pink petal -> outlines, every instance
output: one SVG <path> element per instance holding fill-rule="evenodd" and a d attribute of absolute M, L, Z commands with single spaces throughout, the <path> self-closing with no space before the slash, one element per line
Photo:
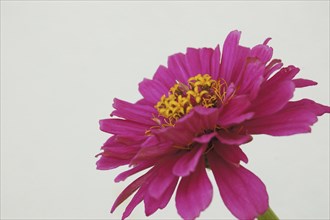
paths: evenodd
<path fill-rule="evenodd" d="M 144 197 L 145 211 L 146 216 L 150 216 L 151 215 L 159 209 L 164 209 L 162 208 L 166 207 L 172 196 L 176 187 L 178 180 L 178 178 L 177 178 L 172 181 L 172 183 L 166 189 L 162 196 L 158 198 L 157 199 L 151 196 L 147 193 L 146 193 Z"/>
<path fill-rule="evenodd" d="M 311 131 L 310 126 L 314 124 L 317 120 L 317 117 L 330 112 L 330 107 L 319 104 L 307 99 L 297 101 L 293 102 L 289 102 L 282 110 L 274 114 L 244 122 L 243 126 L 248 129 L 251 134 L 267 134 L 275 136 L 291 135 L 301 133 L 306 133 Z"/>
<path fill-rule="evenodd" d="M 251 49 L 251 53 L 250 55 L 251 57 L 255 57 L 262 61 L 264 64 L 268 62 L 271 58 L 273 53 L 273 49 L 267 45 L 263 44 L 261 44 L 256 46 Z"/>
<path fill-rule="evenodd" d="M 239 146 L 235 145 L 227 145 L 216 142 L 214 145 L 215 152 L 225 160 L 230 163 L 234 164 L 235 166 L 239 166 L 240 161 L 242 161 L 246 163 L 248 162 L 248 159 L 244 152 L 243 152 Z"/>
<path fill-rule="evenodd" d="M 252 100 L 257 96 L 257 95 L 260 89 L 260 87 L 264 79 L 263 80 L 263 75 L 265 68 L 263 63 L 259 60 L 255 58 L 248 58 L 243 72 L 241 74 L 241 80 L 239 83 L 240 87 L 238 91 L 239 94 L 248 94 L 251 101 Z"/>
<path fill-rule="evenodd" d="M 156 80 L 161 83 L 169 90 L 176 82 L 176 78 L 175 74 L 174 74 L 165 67 L 161 65 L 162 66 L 159 66 L 153 78 L 155 80 Z"/>
<path fill-rule="evenodd" d="M 132 199 L 126 207 L 126 208 L 122 216 L 122 220 L 126 219 L 132 212 L 138 204 L 142 202 L 146 193 L 146 189 L 147 187 L 145 183 L 144 185 L 142 185 L 138 191 L 133 197 Z"/>
<path fill-rule="evenodd" d="M 230 100 L 228 104 L 224 106 L 223 106 L 222 110 L 219 115 L 218 123 L 222 126 L 225 127 L 231 125 L 240 123 L 245 120 L 251 118 L 253 115 L 253 113 L 246 113 L 246 111 L 251 104 L 249 100 L 249 97 L 244 95 L 239 95 L 241 96 L 237 96 Z"/>
<path fill-rule="evenodd" d="M 293 96 L 293 94 L 295 87 L 292 81 L 286 80 L 288 81 L 280 82 L 275 86 L 266 86 L 262 89 L 260 90 L 259 95 L 253 103 L 253 107 L 252 105 L 251 110 L 255 113 L 254 117 L 258 117 L 272 114 L 282 109 L 288 102 Z"/>
<path fill-rule="evenodd" d="M 192 108 L 190 113 L 177 121 L 175 127 L 169 127 L 157 130 L 152 130 L 152 133 L 156 135 L 161 141 L 171 141 L 174 145 L 181 146 L 185 146 L 190 144 L 195 136 L 206 130 L 215 128 L 218 116 L 218 109 L 214 108 L 206 108 L 199 106 Z"/>
<path fill-rule="evenodd" d="M 175 74 L 177 80 L 182 83 L 187 83 L 187 82 L 191 75 L 186 64 L 185 55 L 181 53 L 177 53 L 168 57 L 168 70 Z"/>
<path fill-rule="evenodd" d="M 214 50 L 212 57 L 211 64 L 211 72 L 210 72 L 213 79 L 217 80 L 218 79 L 219 79 L 220 62 L 220 57 L 221 55 L 219 46 L 218 44 Z"/>
<path fill-rule="evenodd" d="M 148 179 L 152 173 L 152 170 L 137 179 L 127 186 L 121 193 L 117 198 L 112 207 L 111 212 L 112 213 L 114 212 L 117 207 L 131 195 L 147 180 L 145 179 Z"/>
<path fill-rule="evenodd" d="M 284 64 L 280 61 L 282 60 L 277 59 L 273 59 L 266 67 L 264 74 L 264 78 L 265 80 L 269 78 L 274 72 L 280 69 L 283 65 Z"/>
<path fill-rule="evenodd" d="M 132 121 L 119 119 L 104 119 L 99 121 L 100 125 L 100 130 L 104 131 L 105 132 L 113 134 L 126 135 L 130 135 L 139 134 L 144 136 L 147 129 L 149 129 L 149 126 L 142 124 L 137 123 Z"/>
<path fill-rule="evenodd" d="M 173 181 L 178 180 L 178 177 L 173 174 L 172 171 L 173 166 L 176 161 L 177 161 L 178 157 L 173 157 L 175 158 L 168 159 L 163 161 L 166 161 L 156 167 L 157 171 L 157 175 L 154 176 L 150 182 L 148 189 L 148 191 L 149 195 L 156 199 L 159 199 L 165 192 L 167 188 L 171 185 Z"/>
<path fill-rule="evenodd" d="M 206 144 L 210 142 L 212 138 L 216 136 L 218 134 L 215 132 L 213 132 L 209 134 L 205 134 L 201 136 L 197 137 L 196 136 L 193 140 L 193 142 L 201 143 L 202 144 Z"/>
<path fill-rule="evenodd" d="M 157 144 L 148 146 L 142 146 L 138 152 L 137 152 L 136 156 L 132 159 L 131 164 L 134 164 L 142 162 L 148 160 L 156 160 L 161 158 L 165 155 L 167 155 L 176 151 L 177 151 L 177 148 L 173 147 L 173 144 L 170 142 L 163 141 L 165 142 L 158 142 Z"/>
<path fill-rule="evenodd" d="M 178 160 L 175 164 L 173 168 L 173 174 L 175 174 L 177 176 L 186 176 L 195 171 L 197 165 L 200 160 L 201 157 L 207 146 L 208 145 L 200 145 L 202 146 L 197 145 L 192 147 L 194 148 L 190 151 L 186 153 L 180 158 Z"/>
<path fill-rule="evenodd" d="M 244 68 L 246 65 L 247 58 L 250 52 L 250 48 L 245 47 L 241 46 L 238 46 L 237 49 L 236 58 L 236 62 L 231 75 L 231 82 L 234 82 L 235 85 L 239 85 L 239 83 L 243 74 L 243 73 L 245 70 Z"/>
<path fill-rule="evenodd" d="M 153 105 L 157 103 L 165 93 L 166 96 L 168 92 L 168 88 L 165 86 L 160 82 L 156 80 L 144 79 L 143 81 L 139 83 L 139 91 L 145 99 L 147 101 L 151 104 Z"/>
<path fill-rule="evenodd" d="M 102 156 L 96 163 L 98 171 L 99 170 L 107 170 L 116 168 L 120 166 L 125 165 L 129 163 L 129 160 L 125 159 L 121 159 L 113 158 Z"/>
<path fill-rule="evenodd" d="M 195 171 L 190 176 L 184 177 L 181 180 L 178 187 L 176 196 L 175 200 L 177 209 L 180 216 L 184 219 L 194 219 L 200 215 L 201 211 L 205 210 L 209 205 L 212 199 L 213 190 L 212 185 L 207 175 L 205 168 L 204 161 L 201 159 Z"/>
<path fill-rule="evenodd" d="M 294 79 L 293 81 L 294 83 L 296 88 L 301 88 L 311 86 L 317 85 L 317 82 L 311 80 L 303 79 Z"/>
<path fill-rule="evenodd" d="M 152 161 L 149 161 L 142 163 L 136 166 L 131 169 L 121 173 L 115 178 L 115 182 L 118 182 L 123 181 L 128 177 L 135 174 L 152 166 L 156 162 Z"/>
<path fill-rule="evenodd" d="M 268 208 L 268 196 L 265 185 L 262 182 L 258 177 L 248 170 L 241 166 L 236 166 L 229 164 L 225 162 L 218 156 L 214 154 L 209 154 L 208 158 L 210 163 L 211 168 L 218 186 L 221 196 L 225 204 L 232 214 L 239 219 L 253 219 L 264 213 Z"/>
<path fill-rule="evenodd" d="M 193 75 L 196 75 L 200 73 L 203 74 L 202 69 L 200 55 L 200 49 L 191 48 L 187 48 L 186 57 L 185 55 L 187 65 L 188 67 L 189 72 Z M 207 60 L 210 58 L 206 57 L 204 58 Z"/>
<path fill-rule="evenodd" d="M 252 136 L 250 135 L 241 134 L 237 134 L 232 132 L 220 131 L 222 132 L 219 132 L 217 136 L 216 136 L 219 141 L 224 144 L 233 145 L 239 145 L 247 143 L 251 141 L 252 140 Z"/>
<path fill-rule="evenodd" d="M 223 49 L 223 53 L 220 68 L 221 79 L 222 77 L 226 82 L 230 82 L 231 76 L 236 60 L 236 55 L 241 33 L 238 31 L 233 31 L 231 32 L 230 32 L 226 39 L 224 43 Z"/>
<path fill-rule="evenodd" d="M 111 116 L 115 116 L 127 119 L 133 121 L 151 126 L 155 125 L 155 123 L 152 119 L 151 120 L 153 112 L 155 115 L 156 111 L 155 108 L 151 106 L 133 104 L 122 100 L 116 99 L 114 99 L 113 107 L 117 109 L 112 112 Z"/>

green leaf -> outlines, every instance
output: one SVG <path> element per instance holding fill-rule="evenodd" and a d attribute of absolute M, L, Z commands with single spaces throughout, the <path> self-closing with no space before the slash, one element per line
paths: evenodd
<path fill-rule="evenodd" d="M 269 208 L 264 214 L 259 216 L 258 219 L 259 220 L 279 220 L 279 219 L 270 207 Z"/>

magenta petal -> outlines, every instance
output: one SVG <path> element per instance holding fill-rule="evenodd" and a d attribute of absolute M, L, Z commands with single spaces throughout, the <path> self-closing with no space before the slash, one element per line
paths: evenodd
<path fill-rule="evenodd" d="M 235 124 L 240 123 L 243 121 L 252 117 L 254 113 L 248 112 L 247 114 L 246 111 L 251 104 L 249 100 L 249 97 L 245 95 L 239 95 L 241 96 L 237 96 L 230 100 L 230 102 L 226 105 L 223 108 L 219 115 L 218 123 L 223 127 Z"/>
<path fill-rule="evenodd" d="M 154 107 L 146 105 L 142 105 L 134 104 L 121 100 L 117 99 L 114 99 L 113 107 L 117 109 L 112 112 L 111 116 L 115 116 L 127 119 L 128 120 L 134 121 L 151 126 L 155 125 L 155 122 L 151 119 L 150 115 L 154 114 L 157 112 Z"/>
<path fill-rule="evenodd" d="M 167 89 L 169 89 L 176 83 L 176 79 L 174 74 L 165 67 L 161 65 L 162 66 L 159 66 L 153 78 L 153 79 L 158 81 L 162 83 Z"/>
<path fill-rule="evenodd" d="M 221 132 L 216 136 L 219 141 L 224 144 L 233 145 L 239 145 L 247 143 L 251 141 L 252 140 L 252 136 L 251 135 L 239 134 L 225 132 Z"/>
<path fill-rule="evenodd" d="M 301 133 L 307 133 L 311 131 L 310 126 L 314 124 L 317 120 L 317 117 L 330 112 L 330 107 L 319 104 L 307 99 L 297 101 L 293 102 L 289 102 L 282 110 L 274 114 L 254 119 L 244 122 L 243 126 L 252 134 L 267 134 L 275 136 L 291 135 Z"/>
<path fill-rule="evenodd" d="M 177 53 L 168 57 L 168 70 L 175 74 L 177 80 L 182 83 L 186 83 L 187 81 L 190 77 L 191 76 L 188 69 L 186 64 L 185 55 L 181 53 Z"/>
<path fill-rule="evenodd" d="M 311 86 L 317 85 L 317 82 L 311 80 L 303 79 L 294 79 L 293 81 L 294 83 L 296 88 L 301 88 Z"/>
<path fill-rule="evenodd" d="M 105 132 L 113 134 L 126 135 L 131 135 L 138 134 L 145 135 L 145 131 L 150 127 L 147 125 L 141 124 L 127 120 L 119 119 L 104 119 L 99 121 L 100 125 L 100 130 L 104 131 Z"/>
<path fill-rule="evenodd" d="M 267 45 L 261 44 L 256 46 L 251 49 L 251 53 L 250 55 L 251 57 L 255 57 L 262 61 L 264 64 L 268 62 L 271 58 L 273 53 L 273 49 Z"/>
<path fill-rule="evenodd" d="M 128 177 L 135 174 L 152 166 L 153 164 L 154 166 L 154 161 L 150 162 L 145 162 L 140 164 L 136 166 L 131 169 L 121 173 L 115 178 L 115 182 L 123 181 Z"/>
<path fill-rule="evenodd" d="M 215 152 L 225 160 L 230 163 L 236 165 L 234 166 L 239 166 L 240 161 L 242 161 L 246 163 L 248 162 L 248 159 L 244 152 L 243 152 L 239 146 L 235 145 L 226 145 L 219 143 L 215 144 L 214 145 Z"/>
<path fill-rule="evenodd" d="M 154 104 L 158 102 L 162 96 L 163 95 L 168 93 L 168 88 L 167 88 L 160 82 L 156 80 L 144 79 L 143 81 L 139 83 L 139 90 L 140 92 L 143 96 L 149 103 Z"/>
<path fill-rule="evenodd" d="M 200 215 L 201 211 L 205 210 L 209 205 L 212 199 L 213 190 L 212 185 L 208 177 L 206 172 L 205 167 L 203 160 L 200 161 L 195 171 L 189 176 L 182 178 L 178 187 L 176 196 L 175 200 L 177 209 L 180 216 L 184 219 L 194 219 Z"/>
<path fill-rule="evenodd" d="M 166 189 L 170 186 L 173 181 L 178 180 L 178 177 L 173 174 L 172 172 L 172 168 L 177 159 L 178 158 L 173 158 L 172 161 L 167 161 L 159 166 L 157 170 L 157 173 L 151 181 L 149 185 L 148 192 L 151 196 L 157 199 L 159 199 L 164 193 Z"/>
<path fill-rule="evenodd" d="M 127 186 L 121 193 L 117 198 L 112 207 L 111 212 L 111 213 L 114 212 L 117 207 L 131 195 L 145 182 L 147 178 L 149 178 L 152 173 L 152 172 L 149 171 L 149 172 L 140 177 Z"/>
<path fill-rule="evenodd" d="M 98 171 L 99 170 L 107 170 L 116 168 L 120 166 L 125 165 L 129 163 L 129 160 L 124 159 L 120 159 L 108 157 L 102 156 L 96 163 Z"/>
<path fill-rule="evenodd" d="M 217 45 L 212 56 L 211 65 L 211 74 L 212 78 L 217 80 L 218 79 L 219 79 L 220 60 L 220 56 L 221 56 L 219 45 Z"/>
<path fill-rule="evenodd" d="M 213 132 L 209 134 L 205 134 L 199 137 L 196 137 L 192 140 L 195 142 L 203 144 L 206 144 L 210 142 L 212 138 L 216 136 L 218 134 L 215 132 Z"/>
<path fill-rule="evenodd" d="M 181 146 L 185 146 L 190 144 L 195 136 L 208 129 L 213 129 L 216 127 L 219 111 L 217 108 L 206 108 L 199 106 L 197 106 L 192 109 L 190 113 L 177 121 L 175 127 L 169 127 L 157 130 L 151 130 L 160 140 L 165 141 L 173 141 L 174 145 Z"/>
<path fill-rule="evenodd" d="M 143 201 L 145 193 L 146 193 L 146 187 L 144 184 L 133 197 L 132 199 L 127 206 L 122 216 L 122 220 L 126 219 L 132 212 L 137 205 Z"/>
<path fill-rule="evenodd" d="M 225 204 L 232 214 L 239 219 L 253 219 L 264 213 L 268 208 L 268 196 L 265 185 L 262 182 L 258 177 L 248 170 L 241 166 L 234 166 L 225 162 L 220 158 L 214 154 L 209 154 L 208 159 L 222 198 Z"/>
<path fill-rule="evenodd" d="M 188 175 L 195 170 L 197 165 L 200 160 L 202 154 L 205 150 L 207 146 L 208 145 L 203 145 L 201 146 L 193 146 L 193 149 L 190 151 L 186 153 L 180 158 L 178 160 L 175 164 L 173 168 L 173 174 L 175 174 L 177 176 L 186 176 Z"/>
<path fill-rule="evenodd" d="M 230 32 L 225 41 L 223 47 L 223 52 L 220 69 L 220 75 L 226 82 L 230 82 L 232 71 L 234 67 L 236 60 L 236 58 L 237 50 L 240 38 L 241 32 L 237 31 L 233 31 L 231 32 Z"/>
<path fill-rule="evenodd" d="M 241 94 L 249 95 L 250 100 L 253 100 L 258 94 L 261 85 L 264 80 L 263 78 L 263 74 L 265 69 L 264 65 L 260 60 L 256 59 L 248 58 L 244 70 L 241 74 L 241 80 L 239 84 L 240 86 L 238 93 Z"/>
<path fill-rule="evenodd" d="M 176 187 L 178 180 L 179 179 L 174 179 L 170 185 L 166 189 L 164 193 L 158 198 L 157 199 L 151 196 L 147 193 L 145 195 L 144 200 L 145 208 L 145 212 L 146 216 L 150 216 L 151 215 L 159 209 L 162 209 L 166 207 L 172 196 Z"/>
<path fill-rule="evenodd" d="M 280 61 L 282 60 L 277 59 L 273 59 L 266 67 L 264 74 L 264 79 L 266 80 L 276 71 L 280 69 L 283 65 L 284 64 Z"/>
<path fill-rule="evenodd" d="M 254 117 L 258 117 L 275 113 L 283 108 L 293 96 L 293 94 L 295 87 L 292 81 L 286 80 L 288 81 L 281 82 L 279 83 L 275 86 L 268 86 L 270 87 L 265 86 L 262 90 L 261 89 L 259 95 L 251 108 L 251 111 L 255 113 Z"/>

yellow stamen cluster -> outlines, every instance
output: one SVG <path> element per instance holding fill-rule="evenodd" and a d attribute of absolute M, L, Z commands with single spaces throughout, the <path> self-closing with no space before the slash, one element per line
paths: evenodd
<path fill-rule="evenodd" d="M 195 76 L 188 79 L 188 85 L 179 82 L 174 85 L 170 90 L 168 96 L 164 95 L 161 98 L 161 99 L 155 106 L 160 116 L 164 117 L 165 122 L 172 125 L 174 122 L 186 114 L 190 112 L 193 107 L 199 105 L 208 108 L 216 107 L 220 104 L 222 104 L 225 98 L 227 88 L 227 84 L 222 80 L 213 80 L 209 74 L 205 74 L 203 75 L 199 74 Z"/>

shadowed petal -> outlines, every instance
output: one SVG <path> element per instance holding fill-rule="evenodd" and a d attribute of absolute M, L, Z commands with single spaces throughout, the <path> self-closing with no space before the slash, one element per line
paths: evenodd
<path fill-rule="evenodd" d="M 172 171 L 173 166 L 175 162 L 176 162 L 178 158 L 177 156 L 173 156 L 173 158 L 170 158 L 163 163 L 157 166 L 157 174 L 151 181 L 149 185 L 148 191 L 149 195 L 155 198 L 155 199 L 159 199 L 165 192 L 166 189 L 170 186 L 173 181 L 178 180 L 178 177 L 173 174 Z"/>
<path fill-rule="evenodd" d="M 177 175 L 178 176 L 186 176 L 190 174 L 192 171 L 193 173 L 199 161 L 202 154 L 205 150 L 207 146 L 205 144 L 201 146 L 193 146 L 193 149 L 189 152 L 186 153 L 180 158 L 178 160 L 175 164 L 173 168 L 173 174 Z"/>
<path fill-rule="evenodd" d="M 236 165 L 234 166 L 239 166 L 240 161 L 242 161 L 246 163 L 248 162 L 248 159 L 244 152 L 243 152 L 239 146 L 235 145 L 227 145 L 216 142 L 214 145 L 215 152 L 225 160 L 230 163 Z"/>
<path fill-rule="evenodd" d="M 173 194 L 177 184 L 178 180 L 178 178 L 175 178 L 166 189 L 162 196 L 158 197 L 157 199 L 151 196 L 147 193 L 145 195 L 144 200 L 145 208 L 145 212 L 146 216 L 150 216 L 151 215 L 159 209 L 163 209 L 167 205 L 171 198 Z"/>
<path fill-rule="evenodd" d="M 220 158 L 214 154 L 209 154 L 208 157 L 209 162 L 220 192 L 220 194 L 225 204 L 232 214 L 239 219 L 253 219 L 262 214 L 268 209 L 268 195 L 265 186 L 259 178 L 251 172 L 241 166 L 236 166 L 229 164 L 225 162 Z"/>
<path fill-rule="evenodd" d="M 184 177 L 181 180 L 178 187 L 176 196 L 175 200 L 177 209 L 180 216 L 184 219 L 193 219 L 199 216 L 201 212 L 207 208 L 211 201 L 213 192 L 212 186 L 205 169 L 204 161 L 200 160 L 199 164 L 197 166 L 195 171 L 190 176 Z"/>

